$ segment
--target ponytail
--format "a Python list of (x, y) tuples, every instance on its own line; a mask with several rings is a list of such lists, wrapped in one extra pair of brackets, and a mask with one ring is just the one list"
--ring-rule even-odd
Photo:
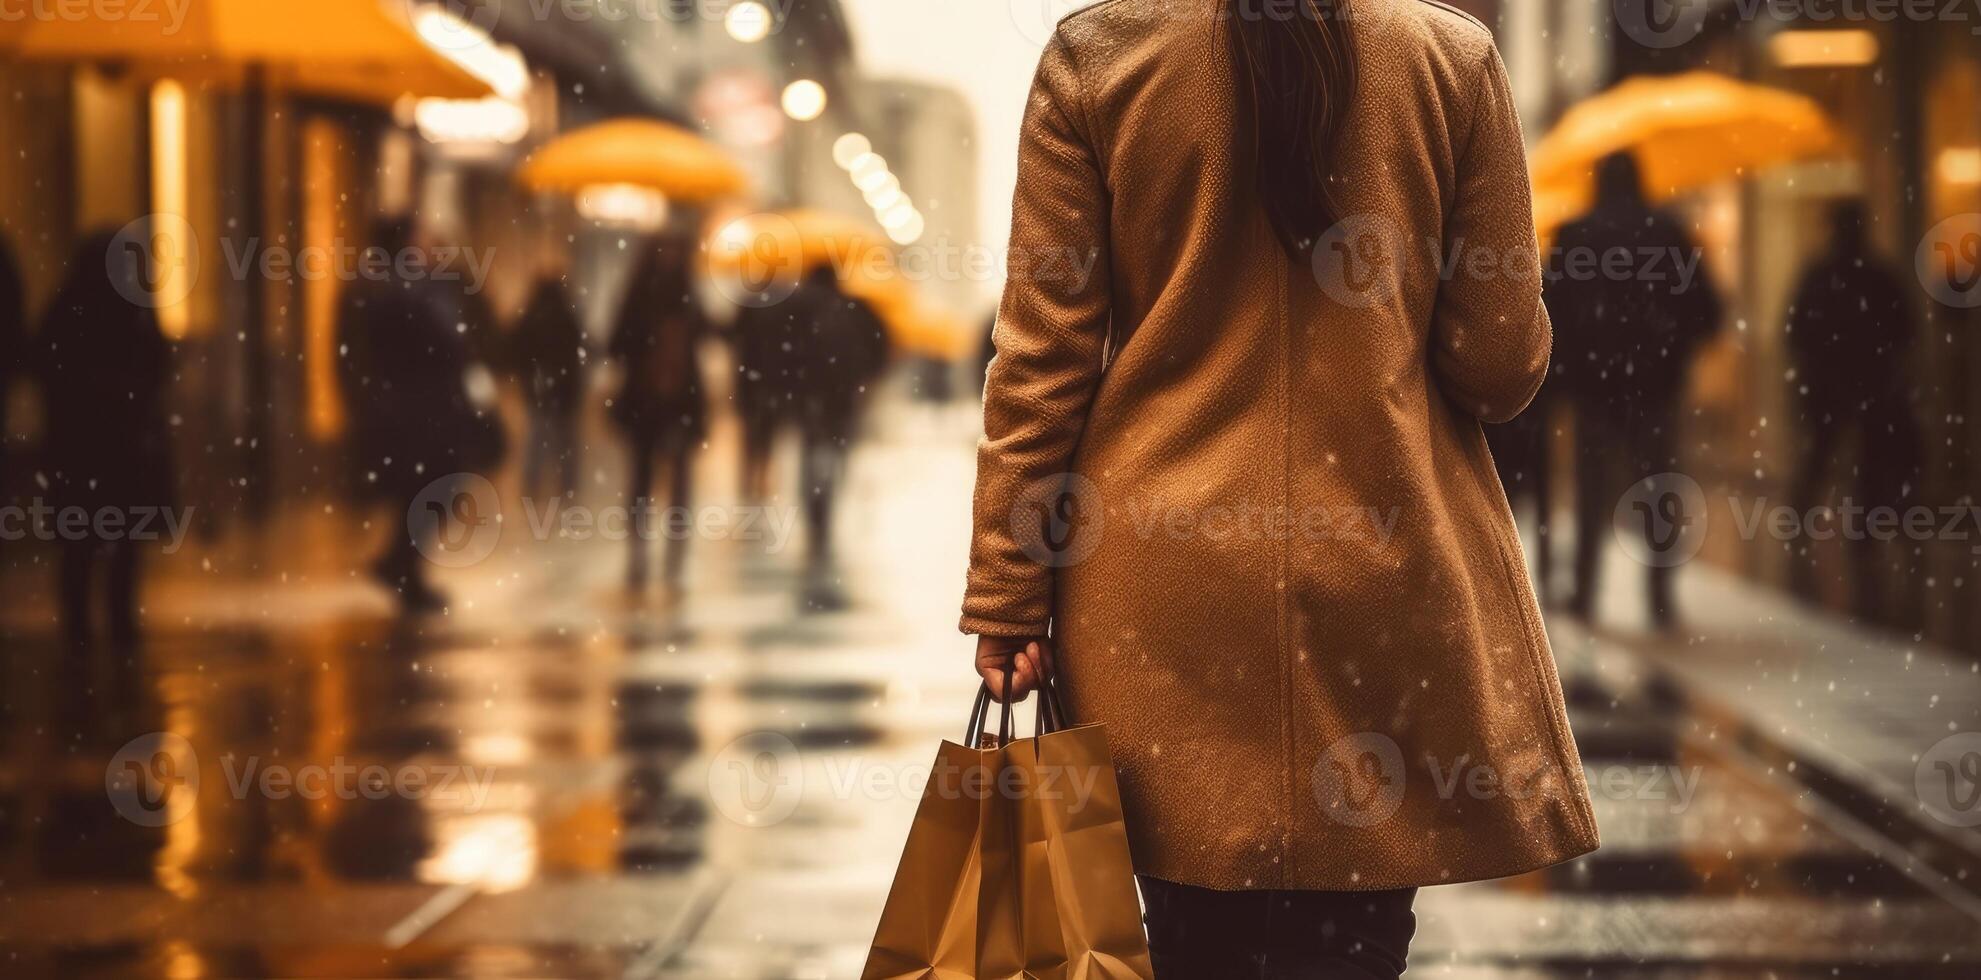
[(1241, 130), (1246, 133), (1259, 196), (1280, 242), (1295, 259), (1341, 218), (1330, 169), (1354, 96), (1357, 66), (1347, 5), (1352, 0), (1293, 0), (1290, 6), (1223, 0), (1223, 21), (1234, 66)]

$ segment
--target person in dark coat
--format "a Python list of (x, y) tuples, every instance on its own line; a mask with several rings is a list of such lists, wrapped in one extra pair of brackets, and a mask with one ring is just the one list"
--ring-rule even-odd
[[(1694, 353), (1717, 330), (1723, 306), (1700, 261), (1699, 247), (1673, 215), (1646, 202), (1637, 160), (1626, 152), (1603, 159), (1597, 169), (1596, 203), (1590, 213), (1560, 229), (1543, 299), (1555, 326), (1556, 378), (1576, 410), (1576, 536), (1572, 612), (1586, 619), (1592, 614), (1599, 581), (1599, 564), (1619, 501), (1638, 480), (1676, 470), (1677, 406)], [(1662, 629), (1676, 624), (1671, 562), (1648, 562), (1648, 600), (1653, 621)], [(1630, 273), (1620, 278), (1610, 271), (1620, 265)], [(1655, 540), (1653, 551), (1669, 542)]]
[[(1791, 402), (1798, 407), (1800, 442), (1792, 502), (1798, 513), (1810, 513), (1821, 506), (1899, 507), (1919, 491), (1922, 445), (1906, 375), (1915, 332), (1912, 296), (1906, 277), (1875, 252), (1868, 238), (1863, 207), (1854, 200), (1834, 207), (1829, 247), (1805, 269), (1787, 316), (1787, 341), (1795, 372)], [(1879, 566), (1879, 541), (1860, 533), (1848, 541), (1854, 607), (1859, 615), (1882, 617), (1887, 609), (1885, 584), (1899, 576)], [(1806, 597), (1817, 592), (1810, 556), (1802, 555), (1792, 564), (1794, 589)], [(1838, 501), (1832, 467), (1842, 471), (1843, 499)]]
[(576, 423), (585, 391), (586, 339), (577, 310), (560, 271), (552, 270), (540, 276), (525, 309), (509, 340), (512, 364), (525, 388), (529, 420), (528, 443), (524, 451), (523, 493), (535, 494), (543, 487), (548, 469), (555, 467), (557, 492), (567, 499), (575, 496), (581, 463)]
[[(63, 282), (48, 307), (29, 350), (28, 365), (40, 388), (46, 419), (40, 470), (61, 548), (58, 570), (60, 614), (66, 640), (76, 659), (67, 666), (79, 674), (64, 693), (70, 711), (104, 703), (87, 692), (102, 690), (97, 627), (99, 613), (106, 624), (114, 666), (110, 688), (119, 711), (141, 704), (140, 637), (141, 526), (160, 527), (159, 516), (174, 504), (176, 487), (163, 396), (171, 370), (170, 348), (159, 327), (135, 253), (115, 247), (115, 236), (99, 232), (85, 239), (70, 259)], [(103, 522), (104, 515), (117, 515), (116, 526)], [(82, 524), (73, 523), (75, 513), (89, 515)]]
[[(466, 478), (494, 467), (503, 455), (503, 435), (493, 415), (474, 406), (465, 381), (472, 362), (466, 339), (427, 292), (390, 270), (381, 277), (361, 276), (344, 288), (339, 307), (340, 381), (352, 419), (352, 442), (361, 494), (387, 507), (394, 532), (371, 570), (409, 612), (443, 608), (446, 598), (429, 583), (422, 556), (442, 544), (441, 531), (460, 531), (449, 522), (487, 522), (499, 516), (480, 512), (494, 502), (462, 500)], [(413, 246), (407, 222), (389, 219), (378, 224), (371, 248), (396, 259)]]
[(834, 503), (868, 392), (886, 366), (890, 351), (884, 325), (869, 303), (846, 294), (830, 264), (816, 266), (787, 300), (739, 319), (737, 347), (741, 361), (739, 377), (751, 380), (740, 387), (746, 428), (756, 427), (755, 440), (765, 454), (776, 432), (788, 427), (798, 431), (801, 443), (800, 484), (804, 491), (810, 573), (808, 601), (819, 608), (835, 608), (845, 601), (829, 581)]
[(4, 499), (10, 488), (9, 473), (10, 434), (8, 408), (14, 382), (25, 373), (27, 347), (25, 287), (13, 251), (4, 237), (0, 237), (0, 499)]
[[(698, 355), (701, 340), (708, 333), (708, 322), (692, 291), (689, 269), (690, 245), (681, 239), (667, 238), (651, 242), (622, 303), (607, 353), (620, 364), (623, 381), (611, 404), (611, 416), (627, 440), (632, 467), (628, 499), (635, 512), (628, 577), (629, 588), (643, 589), (648, 580), (650, 543), (658, 537), (668, 537), (663, 581), (670, 589), (678, 588), (686, 556), (686, 536), (672, 533), (673, 522), (664, 520), (657, 527), (653, 517), (683, 513), (690, 506), (693, 460), (705, 437), (707, 409)], [(659, 466), (667, 469), (669, 486), (664, 512), (652, 496)]]

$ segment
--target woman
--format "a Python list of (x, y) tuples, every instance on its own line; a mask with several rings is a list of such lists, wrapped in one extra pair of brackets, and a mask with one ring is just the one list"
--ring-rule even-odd
[(1522, 144), (1503, 66), (1484, 26), (1427, 0), (1371, 0), (1270, 11), (1228, 0), (1223, 17), (1185, 17), (1167, 0), (1108, 0), (1064, 19), (1043, 54), (1023, 125), (1011, 248), (1015, 273), (1001, 305), (987, 389), (963, 630), (979, 636), (977, 667), (997, 696), (1029, 691), (1057, 664), (1073, 717), (1109, 728), (1159, 976), (1396, 976), (1404, 966), (1415, 887), (1521, 873), (1590, 852), (1598, 842), (1547, 641), (1480, 424), (1516, 416), (1543, 382), (1549, 345)]
[(609, 355), (618, 360), (625, 380), (611, 407), (612, 416), (625, 433), (632, 458), (632, 481), (628, 496), (635, 513), (628, 578), (629, 589), (644, 589), (648, 574), (648, 553), (656, 537), (669, 536), (663, 582), (670, 589), (678, 587), (685, 557), (686, 535), (668, 535), (669, 520), (656, 521), (652, 493), (658, 460), (666, 462), (670, 483), (668, 507), (680, 512), (689, 506), (693, 453), (701, 444), (706, 428), (706, 405), (697, 353), (708, 324), (692, 292), (688, 269), (689, 244), (674, 238), (651, 244), (631, 283), (609, 346)]

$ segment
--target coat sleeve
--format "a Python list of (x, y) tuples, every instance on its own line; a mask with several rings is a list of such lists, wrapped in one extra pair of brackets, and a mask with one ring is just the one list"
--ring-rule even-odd
[[(1041, 58), (1022, 125), (1010, 247), (1010, 273), (993, 332), (995, 351), (984, 390), (984, 437), (979, 446), (972, 549), (961, 629), (977, 635), (1045, 635), (1052, 612), (1053, 556), (1029, 554), (1015, 525), (1033, 515), (1043, 487), (1066, 476), (1100, 378), (1110, 315), (1109, 200), (1080, 97), (1080, 80), (1063, 36), (1056, 36)], [(1092, 262), (1090, 275), (1065, 271), (1080, 264), (1061, 260), (1071, 251)]]
[(1457, 160), (1456, 190), (1446, 228), (1447, 248), (1459, 258), (1440, 287), (1432, 327), (1432, 365), (1442, 392), (1459, 408), (1487, 422), (1508, 422), (1529, 404), (1546, 376), (1551, 345), (1550, 322), (1541, 301), (1541, 261), (1538, 255), (1524, 145), (1503, 64), (1496, 50), (1488, 45), (1468, 135)]

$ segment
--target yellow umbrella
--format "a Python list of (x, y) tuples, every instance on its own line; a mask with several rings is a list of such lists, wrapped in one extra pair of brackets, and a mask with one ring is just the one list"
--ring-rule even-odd
[(704, 201), (740, 194), (748, 187), (745, 173), (726, 153), (703, 137), (657, 119), (627, 118), (602, 122), (567, 133), (536, 149), (519, 169), (518, 178), (534, 189), (573, 192), (590, 185), (628, 184), (651, 188), (675, 200)]
[(1558, 194), (1557, 200), (1587, 199), (1597, 161), (1612, 153), (1629, 149), (1638, 157), (1648, 194), (1658, 199), (1727, 178), (1746, 176), (1764, 168), (1830, 153), (1838, 145), (1830, 121), (1817, 102), (1795, 93), (1747, 83), (1711, 72), (1697, 71), (1677, 76), (1633, 78), (1573, 106), (1535, 149), (1530, 163), (1538, 198)]
[(249, 72), (260, 72), (272, 85), (367, 101), (389, 102), (401, 95), (475, 99), (492, 93), (489, 85), (423, 42), (410, 24), (376, 0), (313, 0), (303, 3), (262, 0), (202, 0), (189, 4), (128, 5), (121, 16), (86, 15), (0, 21), (0, 55), (33, 60), (124, 62), (143, 73), (197, 80), (241, 81)]
[(843, 291), (868, 302), (887, 327), (893, 343), (903, 350), (949, 360), (966, 354), (974, 343), (969, 326), (957, 316), (926, 303), (895, 263), (893, 244), (870, 224), (845, 216), (807, 208), (749, 215), (726, 224), (711, 238), (706, 251), (711, 272), (745, 276), (762, 281), (777, 279), (791, 284), (822, 263), (837, 269)]

